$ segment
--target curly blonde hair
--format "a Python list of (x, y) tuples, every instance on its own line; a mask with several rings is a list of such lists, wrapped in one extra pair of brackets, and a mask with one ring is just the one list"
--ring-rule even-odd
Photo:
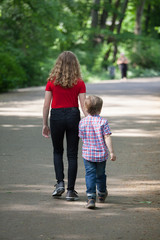
[(79, 62), (76, 56), (70, 51), (65, 51), (61, 53), (57, 59), (55, 65), (51, 71), (51, 72), (48, 79), (46, 80), (50, 81), (54, 81), (54, 85), (59, 85), (65, 88), (70, 88), (77, 84), (78, 77), (79, 78), (81, 78), (80, 67)]

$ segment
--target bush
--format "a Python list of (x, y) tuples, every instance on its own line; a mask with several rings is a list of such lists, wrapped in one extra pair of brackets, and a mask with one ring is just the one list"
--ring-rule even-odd
[(134, 67), (130, 66), (128, 72), (128, 76), (129, 78), (144, 77), (156, 77), (160, 76), (160, 71), (152, 69), (145, 69), (141, 67), (138, 66)]
[(14, 56), (10, 55), (7, 53), (0, 53), (0, 88), (0, 92), (4, 92), (9, 90), (12, 89), (24, 86), (24, 83), (27, 81), (25, 72), (24, 71), (22, 67), (16, 62), (16, 58)]
[(131, 63), (135, 66), (139, 66), (145, 69), (151, 69), (160, 70), (160, 60), (159, 62), (160, 56), (160, 45), (159, 41), (154, 40), (147, 40), (145, 41), (141, 41), (137, 42), (134, 48), (134, 51), (129, 54), (130, 55)]

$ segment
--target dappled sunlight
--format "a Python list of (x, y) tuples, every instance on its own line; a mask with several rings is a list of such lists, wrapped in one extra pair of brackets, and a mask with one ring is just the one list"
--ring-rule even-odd
[(117, 118), (111, 117), (107, 117), (108, 119), (112, 130), (113, 136), (118, 137), (142, 137), (147, 138), (152, 137), (156, 138), (160, 137), (160, 128), (159, 124), (160, 120), (160, 116), (158, 117), (157, 115), (151, 116), (147, 115), (149, 116), (128, 116), (126, 117), (120, 116)]
[(3, 193), (7, 192), (16, 193), (27, 193), (31, 192), (33, 193), (37, 193), (37, 191), (40, 191), (42, 193), (46, 193), (50, 194), (51, 188), (51, 186), (47, 185), (41, 185), (39, 184), (35, 185), (19, 184), (8, 184), (6, 185), (2, 186), (4, 187), (0, 190), (1, 194), (3, 191)]
[(143, 96), (141, 96), (137, 98), (134, 96), (125, 96), (127, 95), (121, 96), (120, 95), (114, 96), (100, 95), (102, 98), (104, 102), (101, 115), (106, 116), (138, 116), (157, 115), (155, 114), (160, 115), (160, 103), (159, 98), (152, 96), (147, 96), (149, 97)]
[(45, 86), (40, 86), (36, 87), (29, 87), (17, 89), (17, 92), (22, 93), (28, 92), (26, 93), (30, 92), (34, 92), (32, 93), (38, 92), (39, 93), (41, 91), (45, 91)]
[[(45, 185), (39, 184), (35, 185), (27, 184), (6, 184), (8, 185), (3, 185), (3, 188), (0, 189), (0, 192), (3, 193), (25, 193), (48, 194), (48, 196), (50, 196), (53, 189), (53, 185)], [(78, 178), (76, 184), (78, 188), (78, 194), (83, 193), (85, 192), (84, 179), (83, 180), (83, 184), (78, 181)], [(51, 167), (53, 167), (52, 165)]]
[[(1, 211), (17, 211), (30, 212), (28, 211), (42, 212), (46, 214), (61, 214), (65, 215), (69, 213), (85, 212), (88, 211), (85, 207), (86, 199), (84, 180), (83, 178), (78, 178), (77, 181), (79, 183), (77, 186), (77, 190), (79, 194), (79, 200), (74, 202), (70, 201), (66, 201), (65, 194), (59, 198), (55, 198), (51, 197), (51, 192), (52, 186), (48, 185), (38, 184), (33, 185), (19, 184), (12, 184), (4, 185), (0, 192), (4, 196), (9, 197), (5, 203), (1, 204)], [(150, 209), (150, 211), (155, 208), (159, 198), (160, 186), (160, 180), (127, 180), (119, 178), (109, 178), (108, 185), (109, 195), (107, 199), (105, 204), (96, 203), (97, 209), (103, 210), (97, 214), (104, 216), (115, 216), (119, 214), (114, 211), (112, 212), (104, 212), (105, 209), (116, 208), (120, 205), (126, 204), (126, 208), (130, 208), (135, 209), (143, 208), (143, 211), (148, 211), (148, 206)], [(14, 198), (16, 193), (16, 196), (24, 194), (22, 200), (18, 199), (17, 203), (12, 202), (12, 198)], [(33, 202), (28, 201), (27, 195), (31, 195), (33, 199), (39, 197), (38, 201), (33, 200)], [(154, 202), (151, 196), (155, 195), (154, 196)], [(155, 197), (155, 196), (157, 196), (157, 201)], [(145, 202), (147, 205), (144, 206)]]
[[(2, 204), (1, 209), (1, 210), (6, 211), (20, 211), (27, 212), (31, 211), (40, 212), (47, 214), (63, 214), (65, 215), (69, 213), (73, 213), (76, 214), (76, 212), (81, 212), (86, 211), (84, 202), (68, 202), (65, 200), (64, 199), (63, 204), (61, 200), (61, 204), (56, 202), (56, 206), (54, 202), (59, 200), (54, 200), (53, 198), (53, 202), (49, 204), (47, 203), (46, 205), (44, 201), (42, 203), (30, 205), (26, 204), (18, 204), (12, 203), (14, 204)], [(60, 202), (60, 199), (59, 201)]]
[[(107, 217), (113, 216), (117, 216), (121, 214), (117, 213), (114, 213), (104, 212), (99, 214), (100, 216), (98, 217), (109, 216)], [(101, 205), (102, 205), (102, 204), (101, 203)], [(111, 208), (111, 205), (110, 206)]]
[[(78, 157), (79, 161), (78, 172), (75, 189), (78, 193), (79, 197), (79, 201), (66, 201), (68, 165), (66, 149), (66, 138), (64, 142), (64, 156), (65, 192), (60, 198), (53, 198), (52, 193), (56, 182), (53, 162), (51, 138), (47, 139), (43, 138), (41, 134), (42, 120), (42, 110), (44, 98), (44, 87), (38, 88), (19, 89), (17, 92), (0, 95), (0, 125), (2, 138), (0, 155), (1, 159), (0, 179), (2, 182), (0, 190), (1, 200), (1, 213), (3, 221), (2, 227), (4, 238), (12, 239), (13, 232), (16, 232), (17, 239), (28, 231), (23, 239), (35, 239), (48, 240), (52, 239), (61, 240), (86, 240), (90, 239), (94, 240), (101, 239), (104, 232), (103, 239), (110, 239), (107, 234), (111, 230), (113, 234), (113, 239), (122, 239), (126, 234), (126, 229), (134, 231), (133, 226), (142, 226), (139, 231), (143, 230), (144, 226), (157, 222), (157, 233), (158, 231), (158, 209), (160, 201), (159, 159), (160, 115), (160, 102), (157, 96), (151, 96), (148, 91), (148, 95), (138, 93), (135, 95), (127, 82), (127, 94), (123, 88), (126, 84), (119, 81), (118, 86), (114, 88), (111, 81), (109, 84), (104, 83), (99, 85), (93, 86), (87, 84), (89, 90), (87, 94), (95, 93), (103, 98), (104, 104), (101, 116), (108, 119), (113, 135), (113, 141), (117, 158), (116, 162), (107, 161), (107, 187), (109, 194), (104, 204), (97, 201), (95, 210), (86, 209), (85, 205), (87, 200), (85, 178), (85, 170), (82, 159), (82, 141), (80, 141)], [(131, 236), (129, 231), (126, 240)], [(33, 231), (35, 235), (31, 237)]]
[(1, 210), (6, 211), (24, 211), (22, 212), (29, 211), (38, 211), (39, 207), (38, 205), (34, 205), (20, 204), (9, 204), (5, 205), (5, 203), (1, 208)]
[[(149, 95), (148, 96), (140, 95), (136, 96), (132, 95), (120, 95), (119, 93), (110, 95), (106, 94), (101, 94), (101, 90), (100, 92), (96, 91), (98, 96), (102, 97), (104, 104), (103, 103), (102, 115), (107, 117), (108, 116), (132, 116), (153, 115), (160, 114), (160, 102), (158, 97)], [(40, 88), (35, 88), (19, 89), (17, 92), (24, 101), (19, 102), (19, 99), (14, 100), (15, 94), (12, 93), (11, 96), (13, 95), (13, 101), (11, 102), (6, 99), (0, 102), (0, 116), (14, 116), (37, 117), (42, 117), (42, 110), (44, 99), (44, 87), (38, 87)], [(31, 94), (35, 91), (39, 94), (33, 98), (29, 99)], [(89, 90), (87, 94), (90, 95), (90, 88), (92, 89), (92, 84), (87, 85)], [(102, 82), (98, 85), (101, 89)], [(24, 94), (24, 99), (22, 98)], [(93, 88), (95, 88), (94, 84)], [(109, 81), (108, 84), (109, 87)], [(27, 97), (28, 94), (28, 99)]]
[(11, 124), (13, 125), (9, 124), (3, 124), (0, 126), (7, 128), (12, 128), (16, 127), (21, 128), (28, 128), (41, 127), (41, 125), (30, 125), (32, 124), (28, 125), (23, 125), (13, 124), (15, 125)]
[(135, 120), (135, 123), (146, 124), (155, 124), (159, 121), (152, 119), (147, 119), (149, 120), (145, 119), (140, 119), (142, 120)]
[[(0, 103), (0, 115), (3, 116), (15, 116), (32, 117), (42, 117), (42, 109), (44, 100), (42, 99), (40, 99), (38, 100), (24, 101), (20, 103), (21, 102), (14, 102), (13, 100), (12, 104), (8, 103)], [(10, 106), (11, 104), (12, 106), (12, 107)]]
[[(109, 186), (111, 189), (112, 194), (118, 194), (124, 192), (124, 193), (133, 195), (138, 193), (139, 192), (144, 192), (151, 191), (155, 190), (156, 191), (160, 190), (160, 181), (156, 180), (148, 181), (150, 180), (128, 180), (127, 178), (127, 181), (122, 179), (116, 178), (117, 179), (113, 178), (110, 177), (108, 181), (109, 182)], [(39, 191), (42, 193), (48, 193), (50, 196), (51, 191), (53, 187), (52, 185), (45, 185), (39, 184), (35, 185), (17, 184), (6, 184), (8, 185), (4, 185), (3, 188), (1, 188), (0, 192), (3, 193), (11, 191), (13, 193), (23, 192), (24, 193), (35, 192)], [(80, 182), (78, 177), (76, 183), (78, 190), (78, 192), (81, 193), (85, 193), (85, 183), (83, 178)]]
[(56, 237), (57, 240), (65, 240), (63, 239), (68, 240), (68, 239), (71, 240), (69, 239), (80, 240), (88, 240), (90, 239), (95, 240), (93, 239), (97, 240), (99, 236), (99, 235), (98, 233), (94, 233), (94, 236), (92, 233), (92, 236), (89, 236), (89, 235), (85, 233), (75, 234), (76, 233), (72, 234), (68, 234), (69, 233), (65, 234), (57, 234)]
[(149, 214), (156, 213), (159, 215), (159, 208), (155, 208), (150, 206), (151, 207), (146, 208), (148, 207), (135, 207), (134, 209), (130, 209), (131, 212), (140, 212), (144, 213), (145, 212)]
[(1, 126), (0, 124), (1, 127), (6, 128), (10, 128), (12, 130), (21, 130), (25, 128), (32, 128), (39, 127), (37, 128), (41, 127), (41, 125), (31, 124), (21, 125), (23, 124), (2, 124)]
[(147, 131), (140, 129), (124, 129), (120, 130), (114, 130), (113, 132), (114, 136), (127, 137), (160, 137), (160, 132), (155, 131), (157, 130), (153, 131)]
[(160, 191), (160, 181), (154, 181), (156, 180), (150, 181), (146, 180), (142, 181), (132, 180), (123, 181), (122, 179), (120, 180), (119, 180), (121, 184), (116, 186), (111, 184), (109, 185), (111, 189), (112, 195), (121, 195), (122, 193), (127, 196), (130, 195), (135, 196), (133, 195), (141, 194), (143, 194), (142, 195), (150, 192), (150, 195), (152, 191), (156, 192)]

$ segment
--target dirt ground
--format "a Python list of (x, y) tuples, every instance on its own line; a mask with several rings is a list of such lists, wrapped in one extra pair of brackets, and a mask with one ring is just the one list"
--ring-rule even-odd
[[(79, 162), (78, 175), (76, 185), (76, 189), (80, 197), (79, 201), (69, 202), (65, 201), (65, 193), (61, 199), (53, 199), (51, 195), (54, 188), (55, 180), (54, 170), (52, 162), (52, 152), (51, 139), (46, 139), (41, 136), (42, 120), (42, 109), (45, 87), (21, 89), (8, 93), (0, 95), (0, 136), (1, 140), (0, 149), (0, 229), (0, 240), (107, 240), (160, 240), (160, 199), (160, 78), (146, 79), (134, 79), (123, 82), (119, 80), (105, 81), (93, 84), (87, 84), (87, 94), (94, 94), (102, 97), (104, 101), (104, 106), (101, 115), (108, 119), (113, 133), (112, 138), (117, 158), (116, 162), (107, 161), (108, 187), (109, 195), (105, 204), (96, 203), (96, 210), (90, 210), (85, 208), (86, 195), (85, 178), (84, 180), (85, 173), (81, 153), (81, 141), (79, 147)], [(65, 173), (67, 176), (67, 161), (65, 152), (64, 156), (65, 168)]]

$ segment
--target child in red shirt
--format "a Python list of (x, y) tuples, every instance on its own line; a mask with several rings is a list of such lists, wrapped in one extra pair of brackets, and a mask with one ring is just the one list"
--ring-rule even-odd
[[(57, 181), (57, 184), (55, 185), (55, 189), (52, 194), (53, 197), (59, 197), (65, 192), (64, 175), (63, 154), (64, 148), (63, 146), (64, 134), (66, 134), (67, 146), (68, 170), (68, 182), (66, 200), (78, 200), (78, 195), (75, 189), (75, 184), (77, 172), (77, 164), (78, 144), (79, 140), (78, 133), (78, 127), (80, 119), (80, 113), (78, 103), (78, 98), (79, 98), (81, 107), (85, 116), (86, 114), (84, 107), (84, 102), (86, 95), (86, 89), (85, 84), (81, 78), (80, 68), (78, 60), (76, 56), (72, 52), (68, 51), (63, 51), (59, 56), (49, 76), (45, 91), (45, 97), (43, 109), (43, 124), (42, 135), (48, 138), (51, 131), (52, 145), (53, 143), (53, 158), (55, 173)], [(48, 122), (48, 118), (50, 106), (51, 104), (50, 121), (50, 128)]]

